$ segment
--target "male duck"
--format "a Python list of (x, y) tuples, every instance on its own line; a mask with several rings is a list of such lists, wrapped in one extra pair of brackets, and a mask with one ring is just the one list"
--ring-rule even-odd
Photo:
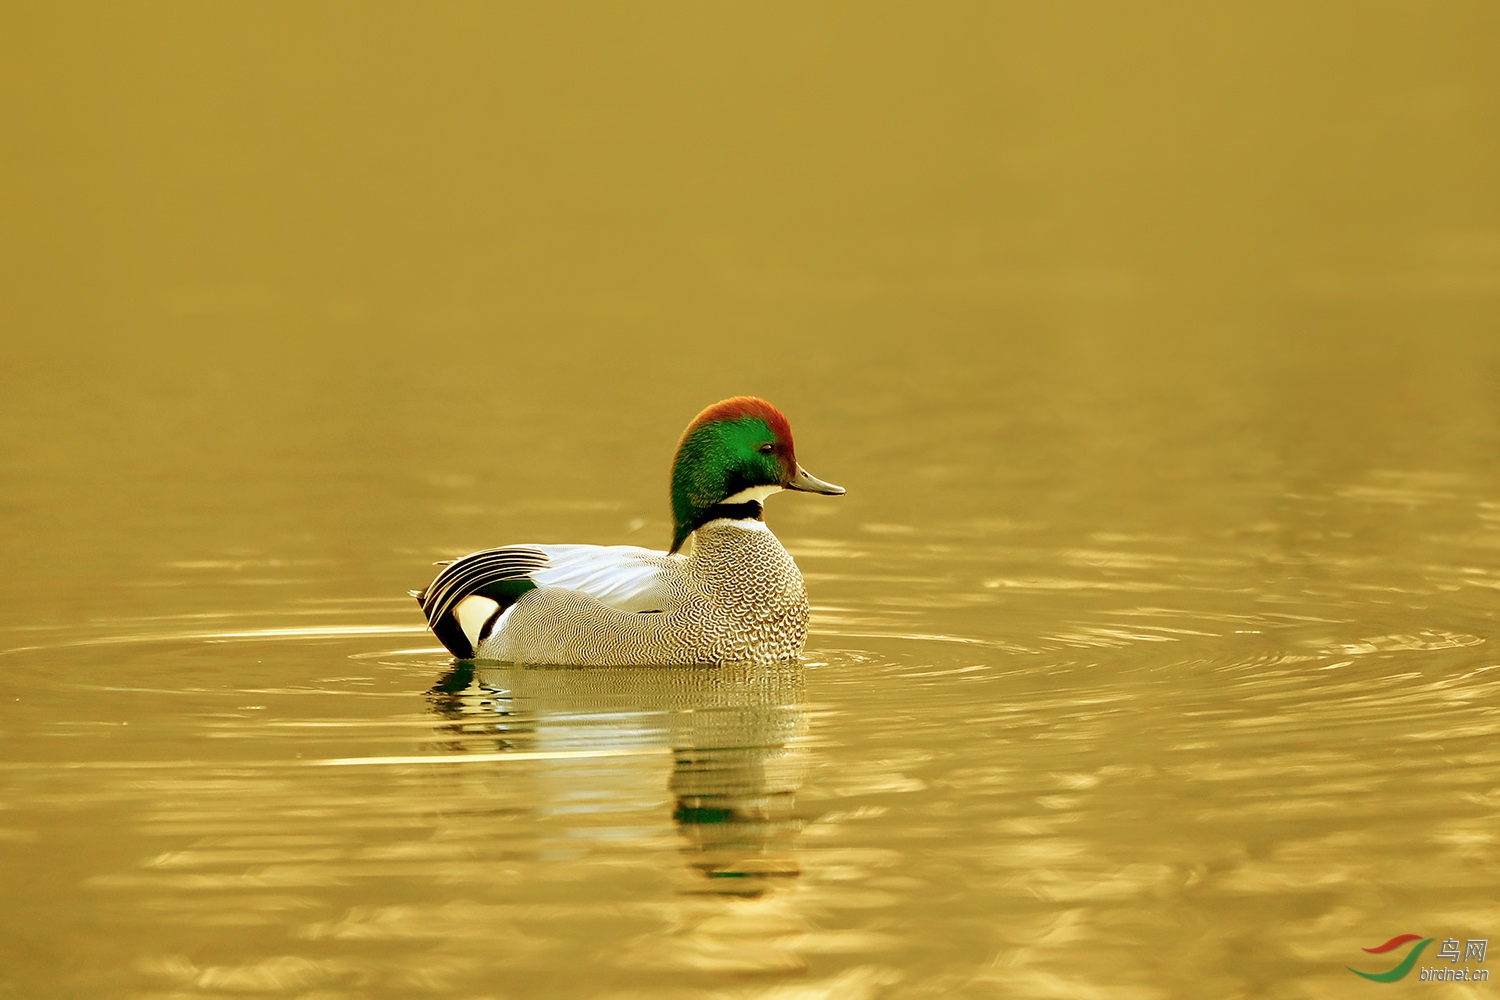
[[(788, 419), (771, 404), (753, 397), (734, 397), (707, 407), (689, 424), (678, 446), (671, 474), (671, 498), (675, 529), (669, 553), (637, 547), (574, 544), (514, 545), (474, 552), (448, 564), (417, 598), (432, 630), (454, 656), (542, 664), (635, 665), (795, 659), (807, 634), (808, 608), (802, 577), (793, 560), (762, 520), (765, 497), (784, 489), (836, 496), (846, 491), (809, 475), (796, 461)], [(691, 535), (690, 555), (678, 552)]]

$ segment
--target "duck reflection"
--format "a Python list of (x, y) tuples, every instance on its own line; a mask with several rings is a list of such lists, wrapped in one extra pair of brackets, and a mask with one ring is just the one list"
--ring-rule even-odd
[[(667, 783), (672, 801), (672, 816), (689, 868), (702, 876), (690, 891), (753, 896), (800, 872), (794, 848), (801, 826), (795, 799), (805, 773), (804, 667), (795, 663), (613, 668), (455, 664), (428, 693), (432, 711), (445, 720), (431, 749), (448, 754), (573, 750), (637, 751), (670, 750), (672, 763)], [(609, 768), (594, 772), (608, 781)]]

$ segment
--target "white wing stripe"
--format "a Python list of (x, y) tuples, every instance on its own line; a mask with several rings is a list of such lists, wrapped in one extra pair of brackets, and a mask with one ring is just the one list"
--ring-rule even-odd
[(663, 553), (633, 546), (556, 545), (538, 547), (548, 556), (548, 565), (531, 576), (538, 586), (578, 590), (621, 610), (657, 610), (665, 594), (661, 585), (663, 573), (675, 568), (676, 559)]

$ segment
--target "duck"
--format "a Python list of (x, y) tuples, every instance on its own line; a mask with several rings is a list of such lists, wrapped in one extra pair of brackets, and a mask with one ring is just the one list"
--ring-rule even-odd
[(764, 506), (768, 496), (786, 490), (834, 497), (847, 491), (810, 475), (797, 461), (790, 425), (782, 411), (757, 396), (737, 396), (710, 405), (695, 416), (680, 438), (671, 467), (670, 494), (673, 529), (671, 547), (664, 551), (629, 545), (518, 544), (480, 550), (446, 563), (427, 587), (413, 592), (432, 633), (455, 658), (542, 665), (643, 666), (796, 660), (805, 641), (810, 611), (803, 578), (791, 555), (764, 522)]

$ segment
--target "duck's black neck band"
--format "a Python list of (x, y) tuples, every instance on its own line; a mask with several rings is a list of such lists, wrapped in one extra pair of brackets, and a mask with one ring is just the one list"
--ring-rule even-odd
[(696, 520), (693, 530), (711, 521), (719, 519), (739, 519), (763, 520), (763, 505), (757, 501), (751, 500), (740, 503), (730, 504), (717, 504), (702, 511)]

